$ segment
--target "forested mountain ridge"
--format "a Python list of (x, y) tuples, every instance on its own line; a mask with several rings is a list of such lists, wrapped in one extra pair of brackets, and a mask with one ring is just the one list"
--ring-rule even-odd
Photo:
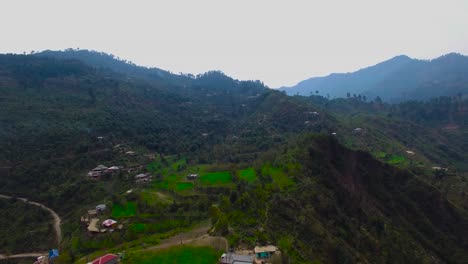
[(319, 259), (325, 263), (467, 263), (468, 243), (467, 239), (468, 221), (467, 214), (446, 201), (438, 190), (416, 177), (412, 173), (394, 168), (376, 161), (368, 153), (351, 151), (341, 146), (334, 138), (317, 138), (302, 139), (291, 151), (296, 160), (288, 160), (302, 165), (299, 173), (296, 174), (297, 187), (287, 194), (273, 196), (266, 224), (271, 234), (304, 259)]
[(302, 81), (296, 85), (291, 87), (283, 87), (279, 89), (291, 95), (307, 95), (314, 94), (318, 91), (322, 96), (339, 97), (346, 97), (356, 95), (361, 95), (366, 97), (367, 99), (372, 100), (378, 96), (386, 101), (395, 102), (399, 102), (409, 100), (425, 100), (440, 96), (453, 96), (459, 94), (468, 94), (468, 78), (468, 57), (459, 54), (451, 53), (432, 60), (420, 60), (412, 59), (404, 55), (398, 56), (373, 66), (349, 73), (342, 73), (334, 74), (324, 77), (313, 78)]
[[(145, 74), (157, 70), (145, 69), (135, 70), (131, 64), (117, 67), (108, 61), (100, 65), (78, 58), (65, 58), (31, 55), (0, 55), (0, 147), (0, 167), (10, 167), (8, 173), (0, 175), (0, 191), (44, 202), (60, 214), (65, 223), (63, 248), (74, 257), (98, 250), (98, 241), (84, 237), (76, 219), (82, 207), (106, 199), (115, 205), (127, 200), (139, 202), (137, 196), (121, 196), (130, 188), (146, 190), (121, 176), (110, 181), (96, 182), (85, 179), (86, 172), (98, 164), (131, 163), (132, 159), (115, 151), (114, 146), (123, 144), (144, 153), (155, 153), (164, 157), (183, 157), (186, 166), (213, 164), (233, 170), (249, 164), (256, 169), (258, 180), (248, 183), (234, 175), (235, 185), (218, 189), (204, 187), (187, 197), (177, 195), (177, 201), (163, 208), (150, 206), (144, 202), (138, 203), (143, 214), (154, 211), (177, 217), (182, 213), (196, 211), (195, 221), (207, 216), (211, 200), (227, 215), (234, 214), (227, 221), (233, 233), (226, 235), (234, 244), (272, 241), (279, 244), (293, 259), (306, 262), (313, 258), (325, 262), (361, 261), (371, 263), (395, 258), (405, 262), (422, 256), (425, 261), (433, 256), (443, 263), (456, 263), (457, 258), (463, 259), (466, 241), (452, 230), (465, 226), (465, 202), (463, 176), (450, 174), (463, 169), (466, 141), (466, 101), (462, 98), (442, 98), (424, 103), (410, 102), (391, 106), (381, 102), (365, 102), (356, 98), (329, 100), (320, 96), (292, 97), (266, 87), (260, 81), (238, 81), (216, 71), (196, 76)], [(402, 171), (376, 161), (368, 154), (345, 149), (341, 144), (359, 150), (365, 150), (382, 161), (401, 167)], [(432, 175), (432, 165), (448, 166), (450, 170), (449, 175)], [(139, 238), (131, 229), (111, 241), (132, 240)], [(416, 249), (398, 256), (397, 243)], [(273, 174), (271, 167), (285, 172), (280, 185)], [(412, 222), (412, 213), (407, 211), (414, 211), (424, 223), (420, 227)], [(332, 136), (300, 140), (309, 133), (318, 133)], [(364, 245), (352, 239), (354, 235), (368, 242)], [(432, 213), (426, 209), (436, 202), (440, 202)], [(414, 156), (404, 154), (408, 148), (416, 152)], [(412, 210), (404, 211), (394, 204), (401, 204)], [(315, 241), (311, 236), (323, 238), (324, 243)], [(450, 132), (442, 129), (452, 123)], [(438, 239), (445, 244), (438, 250)], [(161, 172), (154, 172), (155, 177), (163, 177)], [(315, 230), (307, 230), (312, 222)], [(354, 185), (363, 192), (354, 192)], [(146, 166), (142, 172), (152, 172)], [(94, 56), (108, 56), (90, 52)], [(429, 199), (418, 199), (418, 194)]]

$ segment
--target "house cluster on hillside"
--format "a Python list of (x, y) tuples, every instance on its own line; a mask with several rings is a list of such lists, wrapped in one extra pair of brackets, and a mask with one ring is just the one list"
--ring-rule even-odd
[(112, 219), (107, 219), (100, 223), (100, 218), (104, 213), (107, 209), (106, 204), (101, 204), (92, 209), (88, 210), (87, 215), (81, 217), (81, 222), (86, 226), (87, 230), (90, 234), (112, 232), (116, 229), (122, 229), (123, 225), (119, 225), (118, 222)]
[(281, 253), (277, 247), (273, 245), (269, 245), (265, 246), (255, 246), (254, 250), (224, 253), (219, 260), (219, 264), (265, 264), (272, 263), (275, 257), (279, 259), (281, 258)]
[(138, 174), (134, 176), (135, 183), (138, 184), (143, 184), (148, 183), (152, 181), (152, 176), (150, 174), (146, 173), (141, 173), (143, 174)]
[(110, 175), (111, 176), (120, 172), (121, 168), (117, 166), (114, 166), (108, 167), (101, 164), (102, 165), (99, 165), (90, 171), (89, 171), (87, 175), (89, 179), (98, 180), (102, 177), (106, 175)]

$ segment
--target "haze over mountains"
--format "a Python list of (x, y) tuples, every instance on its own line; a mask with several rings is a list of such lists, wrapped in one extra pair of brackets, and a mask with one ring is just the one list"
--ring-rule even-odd
[(417, 60), (404, 55), (398, 56), (375, 65), (349, 73), (334, 73), (324, 77), (316, 77), (301, 81), (297, 85), (290, 87), (281, 87), (280, 90), (284, 91), (289, 95), (304, 95), (317, 94), (333, 98), (338, 97), (344, 97), (358, 95), (366, 96), (367, 99), (373, 99), (378, 96), (384, 100), (390, 102), (399, 102), (407, 100), (426, 100), (434, 97), (443, 96), (453, 96), (460, 93), (465, 94), (468, 92), (468, 57), (455, 53), (451, 53), (432, 60)]
[[(160, 239), (205, 221), (211, 230), (210, 235), (222, 236), (228, 240), (230, 249), (270, 243), (280, 246), (285, 263), (468, 263), (468, 152), (468, 100), (462, 96), (434, 98), (425, 102), (408, 102), (391, 104), (359, 98), (329, 99), (320, 96), (290, 96), (265, 86), (259, 81), (238, 81), (218, 71), (197, 75), (180, 75), (156, 68), (141, 67), (101, 52), (81, 50), (47, 51), (30, 55), (0, 55), (0, 194), (23, 197), (46, 204), (60, 215), (63, 221), (62, 242), (57, 246), (54, 241), (42, 241), (44, 247), (58, 246), (62, 257), (54, 263), (72, 263), (104, 251), (118, 253), (124, 245), (127, 257), (121, 263), (134, 264), (132, 257), (140, 256), (142, 242), (152, 247), (161, 243)], [(453, 86), (465, 87), (461, 64), (465, 57), (452, 54), (430, 62), (417, 61), (401, 56), (361, 72), (369, 85), (399, 74), (401, 80), (421, 79), (413, 76), (420, 64), (445, 65), (440, 67), (424, 66), (421, 72)], [(30, 229), (40, 229), (42, 221), (31, 221), (37, 212), (15, 210), (15, 221), (5, 218), (16, 204), (12, 202), (0, 207), (0, 229), (18, 230), (0, 238), (0, 249), (10, 254), (42, 249), (28, 241), (36, 238), (29, 233)], [(112, 208), (106, 215), (124, 223), (124, 229), (91, 236), (77, 220), (91, 208), (103, 202)], [(98, 180), (88, 179), (87, 172), (99, 164), (122, 166), (127, 171)], [(114, 214), (115, 209), (130, 203), (134, 205), (136, 212), (126, 216)], [(204, 177), (210, 174), (214, 182), (186, 179), (186, 174), (195, 172)], [(152, 175), (153, 181), (143, 185), (132, 180), (140, 173)], [(252, 174), (248, 180), (242, 172), (247, 170)], [(24, 222), (35, 224), (25, 229)]]

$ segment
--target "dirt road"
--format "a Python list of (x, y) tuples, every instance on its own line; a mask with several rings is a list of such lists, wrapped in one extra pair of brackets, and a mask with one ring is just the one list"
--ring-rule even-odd
[[(56, 235), (57, 246), (60, 244), (61, 240), (61, 219), (57, 213), (50, 208), (40, 203), (29, 201), (28, 199), (24, 198), (15, 198), (29, 204), (40, 207), (45, 210), (46, 210), (52, 215), (53, 219), (53, 224)], [(0, 259), (15, 258), (36, 257), (44, 255), (47, 255), (47, 251), (46, 253), (40, 253), (34, 252), (32, 253), (24, 253), (13, 255), (6, 256), (0, 254)], [(7, 195), (1, 195), (0, 193), (0, 198), (6, 199), (10, 199), (14, 197), (12, 197)]]
[(184, 245), (207, 246), (211, 246), (217, 249), (227, 251), (228, 249), (228, 241), (223, 237), (216, 237), (208, 235), (207, 233), (211, 226), (207, 223), (196, 228), (188, 232), (182, 233), (161, 241), (161, 243), (157, 245), (146, 248), (138, 251), (153, 251), (179, 245)]
[(36, 258), (40, 256), (47, 256), (48, 253), (46, 252), (39, 253), (38, 252), (34, 253), (24, 253), (12, 255), (5, 256), (7, 255), (1, 255), (0, 253), (0, 260), (5, 259), (22, 258)]

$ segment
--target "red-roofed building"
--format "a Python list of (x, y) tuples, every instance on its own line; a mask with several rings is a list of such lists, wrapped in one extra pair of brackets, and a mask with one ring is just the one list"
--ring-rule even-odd
[(120, 258), (116, 255), (112, 254), (107, 254), (105, 255), (100, 257), (88, 263), (89, 264), (114, 264), (118, 263), (119, 259)]

